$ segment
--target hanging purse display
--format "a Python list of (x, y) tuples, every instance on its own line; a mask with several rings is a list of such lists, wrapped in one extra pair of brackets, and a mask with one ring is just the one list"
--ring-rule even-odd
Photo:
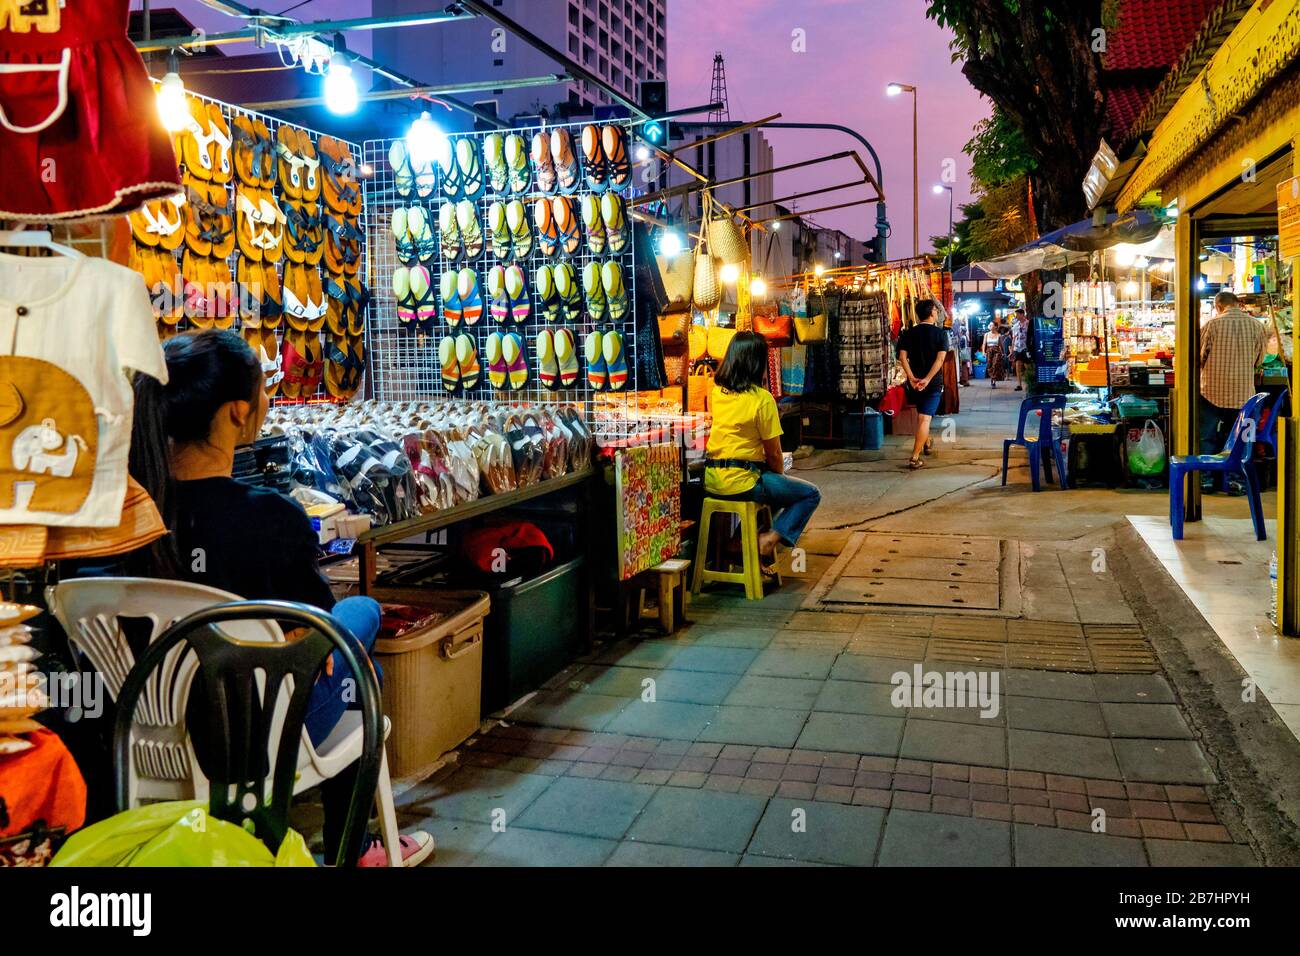
[(801, 343), (824, 342), (828, 337), (828, 317), (824, 312), (809, 316), (801, 316), (797, 315), (793, 318), (796, 339)]
[(690, 310), (692, 298), (694, 271), (694, 256), (680, 252), (672, 257), (657, 255), (655, 259), (668, 300), (666, 307), (668, 311)]
[(749, 259), (749, 248), (740, 228), (732, 217), (717, 207), (716, 203), (711, 203), (713, 211), (711, 218), (707, 218), (708, 239), (711, 253), (724, 263), (740, 265)]
[(707, 354), (720, 362), (725, 358), (727, 350), (736, 333), (736, 329), (713, 325), (708, 328), (707, 335)]
[(658, 324), (661, 341), (666, 344), (685, 345), (691, 322), (691, 313), (688, 305), (686, 309), (682, 310), (662, 313), (658, 319)]
[[(717, 308), (721, 300), (721, 290), (716, 263), (709, 245), (707, 227), (701, 226), (700, 237), (693, 256), (694, 263), (693, 282), (693, 301), (697, 310), (708, 313)], [(712, 208), (712, 199), (706, 190), (701, 194), (704, 213), (703, 220), (706, 224)]]
[(688, 409), (692, 412), (706, 412), (709, 407), (709, 398), (714, 386), (714, 371), (712, 367), (705, 364), (699, 364), (694, 366), (689, 377), (688, 388)]
[(689, 356), (692, 361), (698, 361), (709, 356), (708, 339), (708, 330), (701, 324), (691, 324), (688, 332), (689, 350)]
[(779, 314), (777, 308), (764, 306), (759, 310), (755, 310), (752, 321), (753, 330), (764, 337), (768, 342), (770, 346), (780, 347), (790, 345), (793, 338), (793, 320), (791, 316)]

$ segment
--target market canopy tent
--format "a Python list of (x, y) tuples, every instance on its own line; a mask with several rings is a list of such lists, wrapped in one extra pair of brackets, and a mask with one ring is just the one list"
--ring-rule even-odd
[[(1033, 271), (1062, 268), (1074, 262), (1086, 260), (1090, 253), (1121, 244), (1142, 245), (1157, 239), (1166, 225), (1165, 220), (1146, 210), (1137, 210), (1128, 213), (1108, 215), (1103, 224), (1098, 225), (1091, 220), (1083, 220), (1048, 233), (1006, 255), (975, 263), (976, 267), (997, 278), (1013, 278)], [(1147, 256), (1161, 258), (1157, 251)]]

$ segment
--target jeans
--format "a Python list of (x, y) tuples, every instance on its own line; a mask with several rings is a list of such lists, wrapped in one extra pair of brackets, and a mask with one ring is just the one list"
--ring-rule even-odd
[(798, 478), (767, 471), (762, 473), (754, 487), (746, 492), (730, 496), (710, 495), (720, 499), (744, 501), (753, 501), (770, 506), (774, 511), (773, 529), (787, 546), (794, 547), (821, 500), (820, 490), (812, 483)]
[[(313, 745), (319, 746), (335, 727), (350, 704), (359, 701), (351, 670), (344, 663), (339, 651), (334, 651), (332, 673), (322, 672), (312, 689), (306, 720), (306, 728)], [(338, 602), (331, 612), (361, 644), (367, 656), (371, 655), (380, 627), (380, 606), (374, 599), (366, 597), (350, 597)], [(383, 677), (376, 664), (376, 676)]]
[[(1213, 455), (1222, 452), (1227, 437), (1241, 410), (1224, 408), (1211, 403), (1202, 396), (1198, 400), (1199, 432), (1199, 452), (1203, 455)], [(1201, 482), (1203, 490), (1214, 486), (1214, 474), (1202, 473)], [(1242, 480), (1239, 476), (1233, 475), (1228, 480), (1230, 486), (1241, 484)]]

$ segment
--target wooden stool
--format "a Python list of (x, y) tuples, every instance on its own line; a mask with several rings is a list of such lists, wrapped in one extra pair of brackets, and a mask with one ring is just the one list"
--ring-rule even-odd
[[(691, 562), (683, 559), (670, 559), (638, 576), (636, 581), (637, 593), (636, 617), (638, 621), (657, 619), (662, 633), (673, 634), (679, 624), (685, 623), (688, 598), (685, 578)], [(646, 592), (653, 587), (657, 592), (657, 608), (646, 608)]]
[[(770, 528), (772, 515), (768, 506), (749, 501), (733, 501), (705, 497), (703, 505), (695, 558), (692, 592), (698, 594), (704, 583), (717, 581), (745, 585), (747, 599), (760, 601), (764, 597), (763, 576), (758, 547), (758, 518), (765, 515)], [(717, 512), (738, 515), (741, 526), (742, 554), (742, 568), (740, 572), (707, 569), (707, 551), (712, 518)], [(778, 571), (774, 577), (778, 585), (782, 582)]]

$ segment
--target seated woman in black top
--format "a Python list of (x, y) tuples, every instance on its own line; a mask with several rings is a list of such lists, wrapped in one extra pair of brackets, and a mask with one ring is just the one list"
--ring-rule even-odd
[(897, 346), (899, 357), (907, 377), (906, 393), (910, 403), (917, 408), (918, 422), (909, 468), (918, 469), (924, 464), (922, 454), (929, 454), (933, 448), (930, 436), (931, 421), (938, 409), (943, 389), (942, 371), (949, 347), (948, 332), (935, 324), (939, 304), (933, 300), (921, 300), (915, 306), (918, 323), (904, 331), (899, 337)]
[[(177, 576), (229, 592), (249, 600), (284, 600), (312, 605), (332, 613), (370, 653), (380, 628), (380, 608), (372, 598), (352, 597), (336, 602), (317, 565), (318, 538), (306, 513), (295, 501), (274, 491), (251, 487), (232, 479), (235, 449), (256, 439), (269, 408), (260, 361), (238, 333), (210, 330), (173, 337), (164, 344), (169, 382), (165, 387), (148, 376), (137, 376), (135, 423), (131, 461), (132, 472), (151, 493), (172, 533), (167, 544), (152, 551), (159, 576)], [(322, 743), (341, 719), (350, 699), (351, 673), (336, 652), (328, 660), (312, 691), (305, 727), (314, 745)], [(352, 785), (351, 774), (346, 772), (324, 784), (326, 860), (333, 858), (345, 814), (330, 810), (340, 805), (345, 812)], [(433, 841), (426, 833), (402, 838), (404, 861), (412, 866), (432, 853)], [(384, 849), (375, 842), (362, 856), (361, 865), (385, 865)]]

